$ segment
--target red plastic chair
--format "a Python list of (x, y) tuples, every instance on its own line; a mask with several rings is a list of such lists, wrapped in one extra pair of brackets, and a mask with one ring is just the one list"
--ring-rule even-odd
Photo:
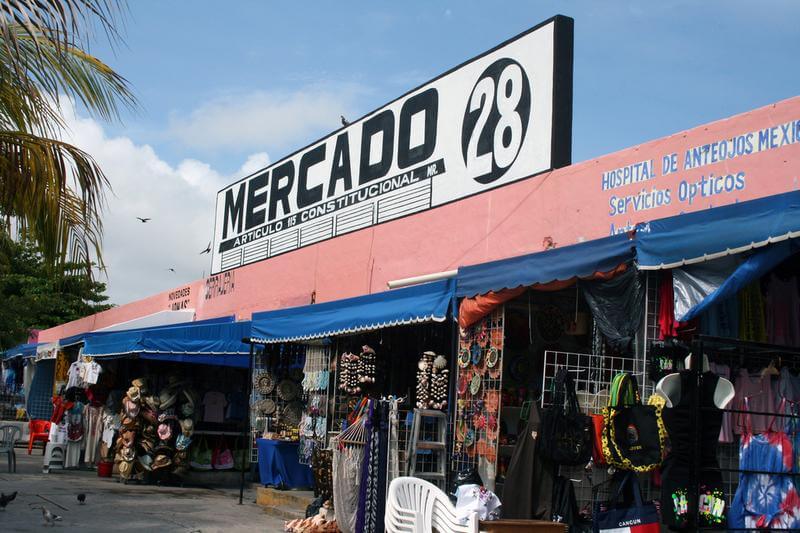
[[(46, 444), (49, 440), (49, 433), (51, 422), (46, 420), (29, 420), (29, 435), (30, 433), (28, 448), (28, 453), (30, 456), (34, 443), (38, 441)], [(43, 452), (44, 454), (44, 447)]]

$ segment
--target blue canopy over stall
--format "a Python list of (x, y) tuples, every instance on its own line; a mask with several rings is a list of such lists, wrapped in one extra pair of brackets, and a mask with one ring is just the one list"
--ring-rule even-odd
[(460, 297), (472, 297), (480, 294), (559, 281), (589, 277), (598, 272), (609, 272), (634, 258), (634, 245), (628, 233), (608, 237), (553, 249), (486, 263), (458, 268), (456, 295)]
[(39, 343), (24, 343), (26, 344), (21, 344), (7, 350), (3, 354), (3, 359), (6, 360), (20, 357), (22, 358), (35, 357)]
[(83, 355), (98, 357), (116, 357), (137, 356), (143, 359), (148, 359), (239, 367), (244, 368), (249, 367), (249, 345), (242, 341), (250, 337), (251, 322), (234, 322), (166, 327), (89, 336), (85, 341)]
[(668, 269), (710, 260), (747, 251), (790, 239), (800, 237), (800, 191), (791, 192), (661, 219), (640, 225), (636, 233), (636, 247), (638, 267), (643, 270)]
[(455, 280), (443, 280), (390, 291), (336, 301), (253, 314), (251, 342), (264, 344), (315, 339), (393, 326), (434, 321), (443, 322), (447, 317), (454, 299)]
[(231, 323), (235, 321), (235, 315), (221, 317), (209, 319), (156, 326), (133, 328), (125, 330), (116, 330), (112, 331), (102, 330), (82, 333), (63, 338), (59, 340), (59, 347), (62, 348), (84, 343), (87, 338), (94, 337), (100, 337), (125, 332), (150, 331), (158, 330), (162, 329), (189, 326), (195, 326), (211, 324), (216, 324)]

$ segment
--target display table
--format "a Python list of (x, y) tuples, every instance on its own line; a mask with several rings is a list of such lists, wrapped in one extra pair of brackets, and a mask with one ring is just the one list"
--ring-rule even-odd
[(307, 465), (303, 465), (298, 462), (298, 442), (281, 441), (264, 439), (257, 439), (259, 471), (261, 483), (265, 486), (271, 486), (292, 489), (313, 487), (313, 477), (311, 469)]

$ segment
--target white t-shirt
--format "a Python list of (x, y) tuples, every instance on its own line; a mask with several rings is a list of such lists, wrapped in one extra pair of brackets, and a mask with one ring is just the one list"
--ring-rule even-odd
[(223, 393), (215, 391), (210, 391), (205, 394), (203, 401), (204, 407), (204, 421), (209, 422), (222, 423), (224, 420), (224, 410), (227, 403), (225, 395)]
[(96, 384), (98, 380), (99, 376), (102, 371), (101, 366), (97, 362), (93, 361), (89, 363), (84, 363), (85, 375), (84, 380), (89, 384)]
[(76, 361), (71, 364), (68, 370), (68, 374), (67, 389), (74, 387), (83, 387), (83, 381), (81, 377), (82, 365), (80, 362)]

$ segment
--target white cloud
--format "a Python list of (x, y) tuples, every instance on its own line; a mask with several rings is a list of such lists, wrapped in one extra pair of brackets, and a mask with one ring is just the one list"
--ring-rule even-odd
[[(173, 167), (159, 157), (150, 145), (138, 145), (126, 137), (109, 138), (99, 123), (92, 119), (77, 116), (71, 106), (66, 105), (63, 110), (68, 128), (63, 139), (82, 148), (95, 158), (111, 182), (113, 193), (108, 195), (104, 216), (104, 258), (107, 265), (108, 293), (113, 303), (122, 304), (198, 279), (210, 271), (210, 255), (199, 255), (212, 237), (215, 194), (223, 186), (268, 164), (270, 160), (264, 151), (251, 155), (234, 175), (224, 175), (202, 161), (187, 159)], [(152, 218), (147, 224), (139, 222), (136, 216)]]
[(367, 91), (360, 84), (344, 84), (312, 85), (295, 92), (267, 91), (257, 91), (220, 97), (203, 104), (187, 114), (174, 113), (170, 118), (169, 135), (187, 147), (209, 150), (230, 149), (242, 150), (281, 149), (303, 146), (311, 139), (340, 127), (340, 114), (349, 117), (355, 113), (357, 99)]

